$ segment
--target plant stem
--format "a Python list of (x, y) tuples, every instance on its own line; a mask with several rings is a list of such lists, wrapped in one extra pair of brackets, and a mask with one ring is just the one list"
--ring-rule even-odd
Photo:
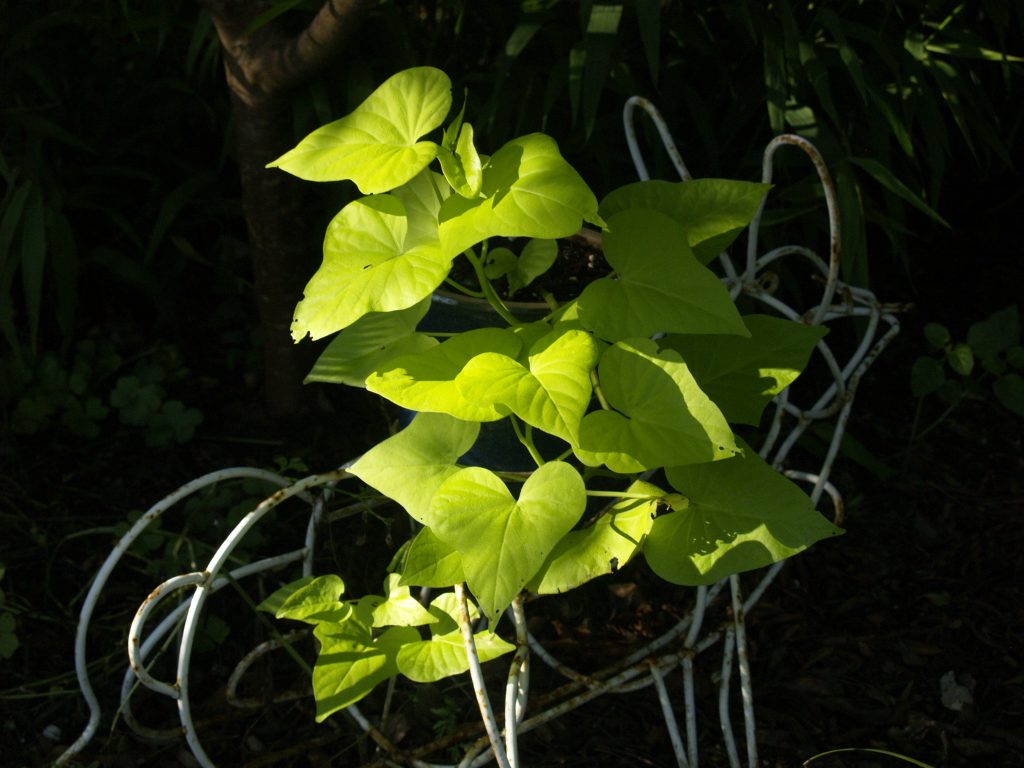
[(462, 285), (459, 283), (447, 277), (444, 282), (453, 289), (466, 295), (476, 298), (485, 298), (484, 292), (479, 291), (475, 291)]
[(597, 397), (602, 409), (607, 410), (613, 410), (604, 395), (601, 387), (596, 368), (590, 371), (590, 376), (594, 393)]
[(520, 425), (518, 420), (514, 416), (510, 416), (511, 423), (518, 439), (526, 448), (534, 461), (538, 467), (543, 466), (545, 462), (543, 458), (539, 453), (534, 444), (532, 436), (533, 427), (527, 424), (524, 432)]
[(469, 248), (464, 254), (473, 267), (485, 298), (499, 315), (511, 326), (521, 325), (498, 295), (485, 273), (482, 260)]
[(646, 500), (655, 500), (663, 498), (661, 495), (653, 494), (610, 491), (587, 490), (586, 495), (594, 497), (629, 499)]

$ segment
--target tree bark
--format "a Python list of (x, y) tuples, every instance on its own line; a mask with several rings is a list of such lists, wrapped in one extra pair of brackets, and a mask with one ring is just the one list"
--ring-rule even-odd
[(210, 14), (222, 45), (226, 79), (230, 91), (241, 180), (243, 209), (249, 235), (254, 284), (264, 348), (265, 393), (270, 413), (278, 417), (292, 415), (303, 410), (302, 382), (308, 362), (304, 350), (293, 345), (290, 334), (292, 312), (304, 285), (319, 263), (319, 235), (304, 206), (307, 185), (278, 170), (264, 167), (294, 145), (289, 97), (291, 90), (305, 82), (338, 56), (366, 11), (376, 4), (376, 0), (327, 0), (305, 30), (291, 37), (273, 22), (247, 34), (244, 30), (260, 11), (257, 0), (200, 0)]

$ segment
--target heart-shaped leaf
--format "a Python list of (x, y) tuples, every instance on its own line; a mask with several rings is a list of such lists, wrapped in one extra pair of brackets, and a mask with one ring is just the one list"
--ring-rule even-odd
[[(424, 683), (433, 682), (468, 671), (469, 663), (461, 631), (456, 630), (447, 634), (436, 636), (429, 640), (407, 644), (400, 649), (397, 658), (397, 665), (400, 672), (412, 681)], [(489, 631), (483, 631), (473, 635), (478, 657), (481, 662), (487, 662), (515, 650), (515, 646)]]
[(514, 358), (520, 351), (521, 344), (516, 334), (506, 329), (481, 328), (466, 332), (413, 356), (404, 356), (388, 360), (366, 380), (367, 389), (405, 408), (417, 411), (446, 413), (457, 418), (473, 421), (495, 421), (508, 414), (495, 408), (489, 400), (476, 401), (464, 397), (455, 380), (471, 360), (480, 354), (493, 353)]
[(304, 297), (296, 307), (292, 330), (293, 338), (297, 341), (309, 334), (314, 340), (346, 327), (370, 312), (388, 312), (410, 308), (426, 298), (443, 282), (451, 267), (451, 259), (443, 256), (437, 242), (427, 242), (406, 250), (404, 245), (408, 224), (405, 208), (399, 199), (390, 194), (358, 199), (346, 206), (329, 224), (324, 244), (324, 261), (305, 288)]
[(339, 600), (345, 589), (342, 579), (336, 575), (325, 575), (317, 577), (305, 577), (278, 589), (262, 602), (256, 609), (273, 613), (277, 619), (291, 619), (316, 624), (326, 621), (341, 621), (351, 611), (350, 607)]
[(387, 626), (419, 626), (435, 623), (438, 619), (428, 612), (426, 608), (410, 594), (409, 587), (401, 585), (399, 574), (388, 574), (385, 584), (387, 598), (373, 609), (373, 624), (375, 628)]
[(687, 585), (710, 584), (732, 574), (768, 565), (802, 551), (818, 540), (843, 533), (816, 511), (809, 497), (796, 485), (775, 471), (751, 450), (747, 449), (743, 454), (724, 461), (667, 469), (667, 476), (673, 487), (689, 500), (688, 508), (660, 516), (655, 520), (644, 546), (645, 558), (654, 572), (671, 583)]
[(332, 633), (331, 624), (320, 624), (314, 633), (321, 644), (320, 652), (313, 670), (312, 682), (316, 703), (316, 721), (321, 722), (333, 713), (357, 702), (371, 692), (376, 685), (398, 674), (397, 657), (402, 646), (420, 641), (419, 633), (414, 627), (391, 627), (375, 640), (339, 629), (337, 634)]
[(349, 468), (350, 472), (380, 492), (399, 503), (415, 519), (424, 522), (434, 493), (442, 482), (460, 469), (454, 462), (472, 447), (479, 432), (479, 424), (458, 420), (442, 414), (421, 413), (402, 431), (371, 449)]
[(613, 572), (627, 564), (640, 547), (655, 518), (660, 496), (665, 496), (664, 491), (649, 483), (638, 481), (629, 486), (627, 492), (631, 494), (651, 494), (652, 499), (623, 499), (615, 504), (591, 526), (577, 531), (571, 531), (559, 541), (538, 573), (528, 585), (530, 591), (539, 594), (554, 594), (568, 591), (596, 577)]
[(508, 142), (492, 156), (483, 170), (481, 197), (471, 199), (452, 195), (441, 205), (440, 216), (441, 240), (445, 253), (457, 254), (486, 239), (495, 236), (549, 238), (565, 237), (578, 231), (584, 221), (598, 221), (596, 198), (579, 175), (562, 157), (554, 140), (544, 134), (531, 134)]
[(713, 273), (697, 261), (686, 242), (686, 233), (679, 224), (661, 213), (644, 210), (627, 210), (610, 217), (603, 239), (606, 259), (616, 272), (616, 277), (601, 278), (588, 285), (578, 299), (580, 321), (602, 338), (613, 341), (665, 332), (697, 334), (736, 334), (747, 337), (748, 332), (727, 290)]
[(438, 151), (438, 144), (417, 139), (441, 125), (451, 106), (451, 86), (449, 78), (442, 71), (427, 66), (403, 71), (389, 78), (349, 115), (315, 130), (290, 151), (270, 164), (301, 178), (314, 181), (353, 180), (363, 194), (385, 192), (399, 186), (415, 176), (433, 160)]
[(430, 307), (430, 300), (426, 299), (406, 310), (384, 313), (372, 313), (365, 315), (335, 336), (320, 356), (305, 380), (306, 383), (315, 381), (344, 384), (357, 387), (363, 387), (368, 376), (385, 361), (398, 356), (414, 354), (436, 346), (437, 342), (429, 336), (414, 333), (416, 326)]
[(656, 180), (638, 182), (615, 189), (601, 202), (600, 215), (606, 220), (623, 210), (642, 209), (658, 212), (671, 218), (680, 225), (685, 232), (686, 241), (699, 261), (706, 264), (727, 248), (751, 221), (771, 185), (720, 179), (699, 179), (674, 183)]
[(765, 406), (778, 394), (795, 380), (803, 370), (814, 347), (829, 331), (824, 326), (813, 326), (764, 315), (749, 315), (742, 318), (750, 333), (748, 338), (732, 335), (667, 336), (659, 341), (660, 346), (678, 351), (702, 389), (721, 409), (729, 421), (758, 426)]
[(402, 567), (400, 584), (431, 587), (448, 587), (465, 580), (462, 565), (462, 558), (457, 550), (439, 539), (430, 528), (424, 527), (413, 538)]
[(491, 353), (476, 356), (466, 364), (456, 380), (461, 394), (467, 401), (494, 405), (501, 413), (513, 412), (529, 424), (559, 437), (572, 444), (577, 444), (579, 425), (592, 396), (590, 373), (598, 359), (598, 346), (590, 334), (581, 330), (552, 331), (531, 346), (527, 368), (507, 355)]
[(618, 342), (603, 353), (598, 369), (601, 388), (608, 402), (615, 410), (594, 411), (586, 415), (581, 424), (578, 457), (591, 467), (606, 464), (612, 471), (631, 473), (663, 466), (711, 461), (734, 455), (737, 450), (734, 437), (722, 413), (700, 388), (683, 360), (672, 350), (658, 352), (656, 343), (647, 339), (635, 339), (627, 342)]
[(467, 583), (479, 602), (482, 611), (493, 623), (541, 566), (555, 545), (577, 522), (585, 509), (586, 493), (582, 478), (575, 469), (563, 462), (549, 462), (538, 469), (525, 481), (517, 501), (496, 474), (479, 467), (468, 467), (449, 477), (434, 494), (427, 523), (440, 539), (461, 552)]

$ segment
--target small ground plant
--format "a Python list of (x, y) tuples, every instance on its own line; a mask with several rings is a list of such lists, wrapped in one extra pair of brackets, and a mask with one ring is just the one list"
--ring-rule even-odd
[[(416, 415), (409, 425), (359, 458), (347, 471), (406, 509), (417, 531), (390, 564), (381, 594), (346, 598), (341, 575), (311, 576), (276, 592), (262, 607), (278, 616), (314, 624), (321, 651), (312, 675), (319, 720), (356, 702), (381, 682), (399, 675), (423, 683), (465, 672), (473, 649), (484, 662), (516, 649), (496, 632), (505, 611), (519, 612), (524, 594), (565, 593), (642, 555), (654, 573), (675, 585), (703, 585), (781, 560), (841, 531), (817, 513), (808, 495), (769, 466), (733, 430), (733, 425), (757, 426), (767, 403), (799, 375), (824, 328), (763, 315), (742, 315), (708, 264), (748, 225), (758, 209), (768, 185), (733, 181), (641, 182), (613, 190), (600, 203), (549, 136), (537, 133), (513, 139), (489, 156), (479, 154), (462, 107), (435, 142), (423, 137), (441, 127), (452, 109), (451, 84), (444, 72), (425, 67), (402, 71), (385, 82), (348, 116), (320, 128), (271, 165), (312, 181), (352, 180), (365, 195), (343, 208), (327, 227), (322, 266), (308, 283), (291, 328), (296, 340), (336, 335), (314, 368), (313, 378), (364, 387)], [(536, 321), (518, 320), (493, 287), (498, 276), (524, 286), (544, 270), (529, 258), (546, 245), (492, 258), (492, 238), (556, 239), (575, 234), (585, 222), (600, 229), (606, 261), (613, 271)], [(443, 286), (486, 299), (505, 327), (418, 332), (435, 291)], [(486, 422), (508, 421), (536, 466), (526, 473), (466, 460)], [(472, 289), (449, 278), (454, 262), (466, 260), (477, 278)], [(426, 605), (412, 597), (411, 587), (447, 588)]]

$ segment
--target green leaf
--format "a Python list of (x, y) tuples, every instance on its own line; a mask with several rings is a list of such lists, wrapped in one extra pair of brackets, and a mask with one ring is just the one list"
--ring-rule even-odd
[(558, 252), (558, 246), (556, 240), (531, 239), (523, 249), (508, 276), (508, 292), (510, 296), (531, 284), (533, 280), (547, 272), (555, 262)]
[(925, 325), (923, 331), (928, 344), (935, 350), (942, 350), (951, 343), (951, 335), (947, 327), (939, 323), (931, 322)]
[(644, 209), (660, 213), (672, 219), (685, 231), (685, 240), (701, 264), (708, 263), (728, 247), (752, 220), (771, 185), (722, 179), (697, 179), (674, 183), (658, 180), (636, 182), (616, 189), (603, 199), (600, 206), (600, 214), (606, 221), (616, 214), (626, 210)]
[(441, 125), (451, 106), (451, 82), (442, 71), (429, 67), (419, 67), (400, 72), (388, 79), (348, 116), (313, 131), (294, 148), (270, 164), (301, 178), (313, 181), (333, 181), (347, 179), (354, 181), (364, 195), (388, 191), (409, 181), (428, 165), (438, 153), (438, 144), (417, 139)]
[(814, 347), (829, 331), (824, 326), (812, 326), (764, 315), (747, 315), (742, 318), (751, 335), (746, 338), (733, 335), (667, 336), (659, 341), (660, 346), (678, 351), (701, 388), (722, 411), (729, 422), (758, 425), (765, 407), (772, 399), (795, 380), (803, 370)]
[(345, 589), (342, 579), (336, 575), (326, 575), (318, 577), (305, 577), (280, 588), (258, 605), (256, 609), (272, 613), (277, 619), (291, 619), (313, 624), (318, 624), (325, 621), (334, 622), (343, 621), (352, 611), (352, 607), (339, 600)]
[(481, 159), (473, 143), (473, 129), (471, 124), (463, 123), (454, 150), (441, 146), (438, 156), (442, 170), (447, 181), (460, 196), (471, 199), (477, 197), (481, 190), (483, 176)]
[(400, 581), (401, 577), (397, 574), (388, 574), (385, 584), (388, 598), (373, 609), (373, 624), (375, 628), (386, 626), (419, 626), (435, 623), (438, 619), (426, 610), (419, 601), (412, 597), (408, 586), (401, 585)]
[(640, 548), (643, 540), (650, 529), (657, 512), (660, 497), (665, 495), (664, 491), (649, 483), (638, 481), (630, 485), (626, 492), (633, 494), (650, 493), (654, 499), (623, 499), (615, 504), (591, 526), (568, 534), (559, 541), (538, 573), (528, 585), (530, 591), (539, 594), (553, 594), (569, 591), (590, 580), (625, 566)]
[(1024, 417), (1024, 378), (1015, 373), (1010, 373), (997, 378), (993, 385), (994, 393), (1001, 404), (1009, 410)]
[(529, 424), (559, 437), (574, 445), (578, 442), (579, 424), (590, 402), (592, 391), (590, 373), (596, 364), (599, 353), (598, 345), (589, 333), (579, 330), (561, 330), (549, 333), (533, 344), (530, 349), (527, 368), (511, 357), (503, 354), (489, 353), (478, 355), (469, 361), (457, 376), (456, 382), (460, 393), (466, 401), (493, 407), (503, 415), (513, 412)]
[(431, 587), (448, 587), (465, 580), (462, 565), (462, 557), (456, 549), (440, 540), (429, 527), (424, 527), (416, 534), (406, 555), (401, 574), (401, 584)]
[(316, 704), (316, 721), (321, 722), (335, 712), (357, 702), (371, 692), (376, 685), (398, 674), (397, 656), (402, 646), (420, 641), (419, 633), (414, 627), (391, 627), (373, 641), (361, 633), (348, 631), (347, 623), (342, 625), (320, 624), (314, 632), (321, 645), (312, 680)]
[(586, 505), (586, 493), (582, 478), (575, 469), (563, 462), (550, 462), (537, 469), (523, 484), (517, 501), (496, 474), (479, 467), (466, 468), (448, 478), (435, 493), (426, 522), (440, 539), (461, 552), (467, 583), (480, 604), (481, 610), (493, 623), (542, 565), (555, 545), (581, 517)]
[(946, 381), (945, 372), (941, 361), (928, 357), (923, 356), (916, 359), (911, 370), (910, 388), (913, 395), (917, 397), (923, 397), (939, 390)]
[(657, 212), (645, 210), (626, 210), (609, 217), (604, 239), (605, 257), (616, 272), (617, 278), (602, 278), (588, 285), (578, 300), (580, 321), (600, 337), (612, 341), (648, 336), (661, 332), (749, 335), (727, 290), (713, 273), (697, 261), (687, 244), (684, 229), (673, 220)]
[(292, 337), (297, 341), (309, 334), (314, 340), (347, 327), (370, 312), (388, 312), (410, 308), (429, 296), (444, 280), (451, 268), (451, 259), (443, 256), (436, 242), (424, 242), (407, 249), (405, 245), (408, 221), (405, 205), (391, 194), (358, 199), (346, 206), (329, 224), (324, 243), (324, 261), (305, 288), (304, 297), (297, 305), (292, 326)]
[(440, 206), (440, 239), (445, 253), (457, 254), (492, 236), (547, 238), (551, 239), (568, 236), (578, 231), (584, 221), (598, 221), (596, 198), (576, 171), (562, 157), (554, 140), (544, 134), (532, 134), (509, 141), (492, 156), (483, 170), (481, 197), (470, 199), (452, 195)]
[(816, 511), (809, 497), (793, 483), (778, 473), (748, 448), (745, 453), (724, 461), (667, 469), (667, 476), (672, 486), (689, 500), (688, 508), (657, 517), (644, 544), (644, 555), (653, 572), (670, 582), (685, 585), (710, 584), (730, 575), (768, 565), (802, 551), (820, 539), (841, 534), (841, 530), (830, 523)]
[[(429, 640), (410, 643), (400, 649), (397, 658), (397, 665), (400, 672), (415, 682), (426, 683), (433, 682), (468, 671), (469, 667), (468, 657), (460, 629), (447, 634), (436, 636)], [(489, 631), (483, 631), (474, 635), (477, 655), (482, 663), (492, 660), (515, 650), (515, 646)]]
[(163, 393), (160, 387), (154, 384), (142, 384), (136, 376), (123, 376), (118, 378), (116, 385), (110, 396), (110, 404), (119, 411), (120, 421), (124, 424), (135, 426), (144, 426), (159, 411)]
[(936, 222), (947, 228), (952, 226), (932, 208), (919, 196), (912, 191), (885, 166), (876, 160), (869, 158), (850, 157), (849, 161), (867, 171), (875, 180), (892, 193), (901, 198)]
[(434, 346), (438, 343), (429, 336), (414, 333), (416, 326), (431, 307), (429, 298), (405, 310), (383, 313), (372, 313), (365, 315), (337, 334), (320, 356), (305, 380), (306, 384), (313, 381), (344, 384), (363, 388), (366, 379), (372, 372), (391, 358), (418, 353)]
[(958, 343), (950, 348), (946, 354), (946, 359), (952, 369), (958, 374), (962, 376), (969, 376), (974, 366), (974, 355), (970, 346), (963, 343)]
[(515, 358), (520, 351), (521, 342), (515, 334), (505, 329), (491, 328), (480, 328), (463, 333), (418, 354), (388, 359), (365, 380), (367, 389), (407, 409), (419, 411), (444, 413), (470, 421), (496, 421), (508, 413), (497, 409), (492, 402), (469, 400), (462, 395), (456, 379), (471, 360), (481, 354), (490, 353)]
[(497, 247), (488, 250), (487, 255), (483, 263), (485, 275), (491, 280), (496, 280), (509, 274), (516, 268), (518, 262), (518, 258), (509, 248)]
[(723, 459), (737, 453), (735, 439), (722, 413), (700, 388), (684, 361), (672, 350), (658, 351), (655, 342), (646, 338), (617, 343), (603, 353), (598, 369), (601, 388), (608, 402), (615, 410), (602, 410), (588, 413), (581, 423), (579, 458), (590, 467), (605, 464), (615, 472), (631, 473), (658, 467)]
[(1016, 306), (1011, 306), (994, 313), (984, 320), (973, 324), (968, 331), (967, 342), (976, 355), (983, 360), (991, 359), (1020, 342), (1019, 312)]
[(444, 481), (459, 470), (455, 462), (473, 446), (479, 432), (480, 424), (461, 421), (442, 414), (421, 413), (416, 416), (410, 425), (396, 435), (380, 443), (365, 454), (349, 468), (350, 472), (372, 487), (400, 504), (416, 520), (425, 523), (433, 495)]

